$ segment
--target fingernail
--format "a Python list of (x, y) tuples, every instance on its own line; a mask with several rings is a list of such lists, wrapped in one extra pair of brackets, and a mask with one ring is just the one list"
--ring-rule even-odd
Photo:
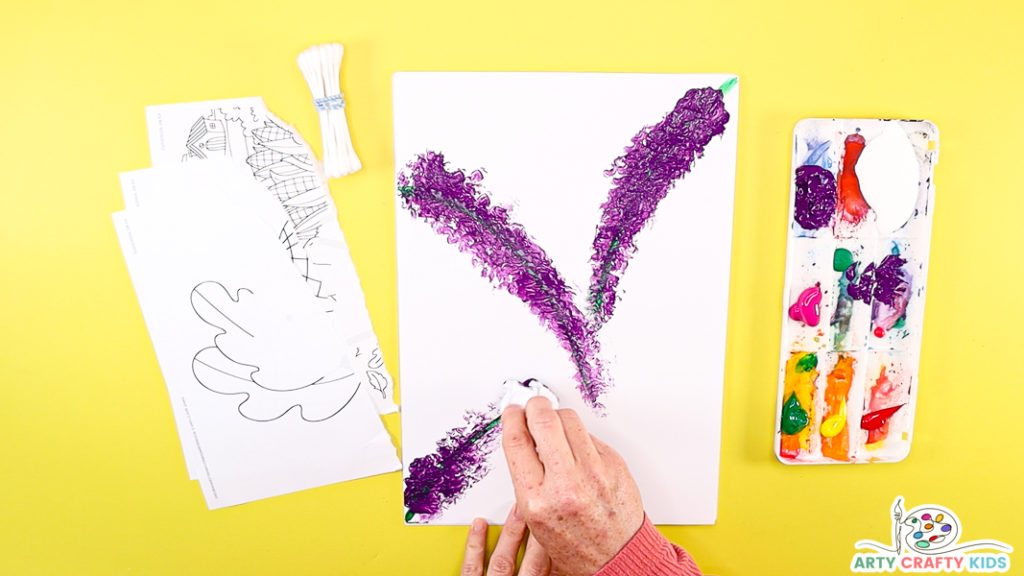
[(479, 533), (483, 531), (486, 527), (486, 522), (481, 518), (477, 518), (472, 521), (471, 528), (472, 533)]

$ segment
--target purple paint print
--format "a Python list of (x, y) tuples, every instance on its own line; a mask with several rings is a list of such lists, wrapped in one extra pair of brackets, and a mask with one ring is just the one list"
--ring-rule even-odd
[(595, 326), (600, 327), (612, 316), (617, 298), (616, 287), (630, 259), (637, 249), (633, 239), (651, 219), (658, 205), (679, 179), (689, 172), (695, 159), (701, 157), (711, 139), (723, 133), (730, 116), (724, 107), (724, 91), (710, 87), (689, 90), (660, 123), (642, 128), (632, 139), (632, 144), (626, 147), (625, 154), (616, 159), (606, 175), (613, 178), (614, 185), (602, 207), (602, 215), (593, 244), (592, 273), (588, 296), (591, 315)]
[(445, 438), (437, 442), (436, 452), (413, 460), (409, 466), (408, 475), (405, 480), (404, 501), (406, 509), (405, 520), (409, 522), (424, 523), (433, 520), (445, 509), (460, 499), (467, 490), (488, 474), (490, 468), (488, 457), (500, 443), (500, 413), (497, 406), (493, 405), (485, 412), (468, 411), (464, 416), (467, 425), (450, 430)]
[(587, 404), (596, 409), (603, 408), (598, 399), (606, 386), (600, 361), (598, 342), (584, 315), (574, 303), (574, 293), (555, 268), (543, 249), (527, 234), (522, 225), (512, 221), (507, 208), (493, 205), (489, 196), (479, 188), (483, 175), (478, 171), (467, 177), (463, 170), (448, 170), (442, 153), (427, 152), (408, 164), (409, 174), (399, 174), (398, 190), (405, 207), (416, 217), (423, 219), (461, 251), (471, 254), (483, 277), (520, 299), (558, 339), (561, 345), (570, 355), (576, 370), (579, 391)]
[(827, 226), (835, 213), (837, 200), (836, 181), (834, 175), (829, 171), (819, 166), (813, 165), (805, 165), (797, 168), (795, 172), (795, 195), (794, 218), (799, 225), (807, 230), (816, 230)]

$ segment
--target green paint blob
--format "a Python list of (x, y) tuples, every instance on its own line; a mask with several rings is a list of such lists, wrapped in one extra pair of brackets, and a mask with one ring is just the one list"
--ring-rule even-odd
[(403, 197), (407, 197), (412, 195), (416, 189), (412, 186), (399, 186), (398, 191)]
[(833, 262), (833, 269), (838, 272), (842, 272), (848, 269), (854, 262), (852, 253), (848, 250), (843, 248), (839, 248), (835, 250)]
[(408, 523), (413, 519), (414, 515), (414, 514), (411, 510), (406, 512), (405, 517), (405, 522)]
[(798, 373), (806, 373), (816, 368), (818, 363), (817, 357), (815, 353), (807, 353), (795, 364), (795, 371)]
[(738, 82), (738, 77), (734, 76), (722, 84), (719, 89), (724, 95), (728, 93)]
[(906, 317), (907, 316), (903, 315), (896, 321), (893, 327), (894, 328), (899, 329), (897, 328), (902, 328), (905, 326), (906, 322)]
[(798, 433), (808, 425), (809, 421), (809, 415), (801, 406), (794, 391), (785, 403), (783, 409), (781, 427), (783, 433), (790, 435)]

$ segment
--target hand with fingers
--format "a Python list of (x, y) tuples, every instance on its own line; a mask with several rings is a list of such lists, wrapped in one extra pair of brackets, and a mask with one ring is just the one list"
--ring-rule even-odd
[[(547, 576), (550, 572), (550, 560), (546, 552), (528, 532), (525, 521), (515, 506), (510, 512), (492, 553), (485, 573), (484, 569), (487, 538), (487, 523), (482, 519), (477, 517), (472, 523), (467, 540), (461, 576), (511, 576), (515, 574), (522, 576)], [(525, 539), (527, 544), (517, 573), (516, 569), (517, 557)]]
[(534, 537), (542, 544), (556, 570), (569, 576), (594, 574), (621, 550), (640, 529), (645, 517), (640, 493), (622, 458), (611, 448), (588, 433), (578, 415), (572, 410), (554, 410), (546, 398), (538, 397), (530, 399), (525, 408), (510, 406), (502, 413), (503, 445), (515, 489), (517, 505)]
[(646, 516), (638, 488), (623, 460), (616, 451), (587, 432), (579, 416), (572, 410), (554, 410), (548, 399), (539, 396), (530, 399), (524, 408), (512, 404), (502, 414), (504, 451), (515, 490), (516, 506), (499, 540), (491, 564), (508, 570), (486, 574), (512, 574), (514, 554), (527, 529), (530, 538), (519, 574), (546, 574), (541, 565), (560, 576), (636, 576), (700, 576), (701, 572), (687, 552), (664, 538)]

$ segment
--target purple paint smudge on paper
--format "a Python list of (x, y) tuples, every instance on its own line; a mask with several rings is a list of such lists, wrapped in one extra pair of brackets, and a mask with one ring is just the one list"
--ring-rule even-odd
[(601, 220), (593, 243), (592, 272), (589, 293), (590, 310), (594, 324), (599, 328), (612, 316), (617, 297), (616, 290), (621, 275), (636, 249), (634, 238), (653, 215), (659, 203), (680, 178), (690, 170), (695, 159), (703, 156), (704, 148), (712, 138), (723, 133), (730, 116), (724, 106), (724, 95), (721, 90), (708, 87), (689, 90), (660, 123), (643, 128), (632, 139), (632, 143), (605, 174), (613, 178), (614, 186), (602, 208)]
[(796, 168), (795, 175), (796, 197), (794, 211), (794, 218), (801, 227), (808, 230), (816, 230), (827, 226), (831, 221), (836, 209), (837, 197), (835, 176), (829, 171), (819, 166), (813, 165), (806, 165)]
[(500, 415), (496, 405), (491, 405), (487, 412), (468, 411), (464, 416), (466, 425), (448, 431), (447, 436), (438, 442), (436, 452), (415, 459), (410, 463), (408, 475), (405, 480), (404, 501), (406, 509), (406, 521), (418, 520), (426, 523), (435, 518), (445, 509), (457, 501), (472, 486), (488, 474), (490, 468), (488, 457), (500, 443)]
[(483, 277), (525, 302), (544, 326), (555, 334), (561, 345), (570, 355), (577, 370), (578, 388), (584, 400), (593, 408), (600, 409), (599, 397), (606, 387), (599, 355), (599, 344), (585, 317), (573, 300), (574, 293), (555, 268), (543, 249), (533, 241), (521, 225), (512, 221), (507, 208), (493, 205), (488, 195), (478, 187), (483, 176), (478, 171), (468, 178), (462, 170), (448, 170), (442, 153), (427, 152), (408, 164), (410, 174), (399, 174), (398, 189), (406, 208), (414, 215), (430, 223), (436, 232), (444, 236), (461, 251), (471, 254)]

